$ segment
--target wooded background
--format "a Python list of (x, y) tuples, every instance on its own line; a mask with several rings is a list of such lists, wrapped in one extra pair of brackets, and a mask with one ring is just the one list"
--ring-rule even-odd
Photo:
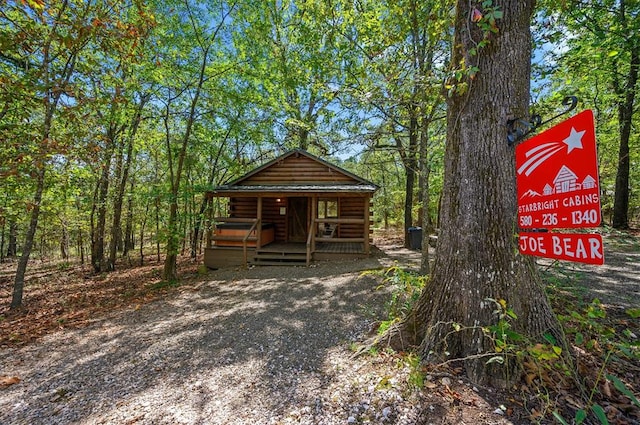
[[(198, 256), (202, 248), (206, 189), (238, 176), (292, 148), (304, 148), (381, 186), (373, 204), (376, 227), (436, 226), (442, 182), (447, 96), (464, 95), (466, 80), (483, 71), (463, 63), (451, 63), (453, 2), (440, 0), (359, 0), (125, 1), (0, 1), (0, 261), (19, 258), (16, 282), (24, 279), (30, 257), (90, 263), (96, 273), (115, 269), (122, 255), (136, 262), (180, 255)], [(562, 99), (570, 94), (579, 97), (578, 111), (589, 108), (595, 111), (604, 223), (621, 229), (635, 223), (640, 214), (638, 151), (638, 73), (640, 69), (640, 0), (538, 2), (532, 29), (534, 43), (531, 112), (547, 117), (562, 109)], [(469, 24), (484, 25), (488, 35), (501, 17), (499, 5), (487, 0), (475, 4)], [(165, 269), (165, 279), (176, 279), (175, 270)]]

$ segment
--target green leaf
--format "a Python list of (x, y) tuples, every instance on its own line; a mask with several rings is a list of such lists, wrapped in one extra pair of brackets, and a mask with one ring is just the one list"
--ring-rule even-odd
[(502, 19), (504, 15), (503, 11), (499, 10), (497, 10), (493, 12), (493, 17), (494, 15), (495, 19)]
[(587, 412), (583, 409), (581, 409), (577, 411), (575, 417), (575, 423), (579, 425), (580, 424), (585, 420), (587, 416)]
[(592, 410), (597, 418), (600, 420), (601, 424), (606, 425), (610, 424), (609, 423), (606, 414), (603, 408), (599, 405), (596, 404), (592, 406)]
[(575, 344), (578, 345), (582, 345), (584, 341), (584, 336), (581, 332), (577, 332), (575, 335)]
[(640, 408), (640, 403), (633, 393), (630, 391), (620, 379), (613, 375), (607, 374), (607, 379), (613, 382), (615, 388), (621, 392), (632, 400), (633, 404)]
[(547, 333), (543, 335), (545, 340), (554, 345), (558, 342), (557, 341), (555, 337), (551, 334)]
[(620, 52), (613, 50), (615, 51), (611, 51), (608, 53), (608, 57), (613, 57), (618, 55), (619, 53)]
[(630, 308), (625, 311), (627, 315), (634, 319), (640, 318), (640, 308)]
[(567, 421), (556, 411), (555, 412), (554, 410), (553, 415), (558, 421), (559, 422), (563, 425), (569, 425)]

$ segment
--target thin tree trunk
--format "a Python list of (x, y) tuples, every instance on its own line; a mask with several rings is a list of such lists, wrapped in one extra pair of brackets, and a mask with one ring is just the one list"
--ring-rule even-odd
[[(194, 226), (193, 237), (193, 241), (191, 249), (191, 258), (195, 259), (197, 255), (196, 250), (196, 245), (198, 240), (201, 239), (200, 230), (205, 219), (205, 213), (209, 199), (205, 196), (202, 201), (200, 207)], [(215, 158), (211, 166), (211, 171), (207, 182), (209, 186), (212, 186), (216, 177), (219, 160), (223, 151), (227, 144), (228, 139), (231, 133), (232, 128), (229, 127), (222, 142), (218, 147)]]
[[(51, 128), (54, 114), (58, 104), (62, 90), (54, 92), (53, 88), (50, 67), (53, 60), (50, 51), (53, 37), (57, 35), (57, 27), (60, 18), (66, 10), (67, 2), (63, 2), (58, 9), (54, 24), (50, 32), (50, 36), (43, 45), (41, 67), (43, 86), (47, 88), (47, 92), (44, 97), (44, 113), (42, 129), (40, 135), (39, 154), (34, 163), (34, 170), (36, 174), (36, 189), (32, 204), (30, 221), (21, 255), (16, 272), (10, 308), (15, 309), (22, 307), (25, 274), (31, 253), (36, 233), (44, 188), (47, 163), (47, 148), (51, 134)], [(73, 51), (68, 58), (57, 82), (59, 88), (65, 88), (74, 72), (78, 51)]]
[(616, 91), (623, 100), (618, 103), (618, 112), (620, 143), (618, 157), (618, 166), (616, 176), (612, 226), (617, 229), (625, 229), (629, 228), (628, 212), (629, 208), (629, 185), (630, 163), (630, 154), (629, 143), (633, 121), (634, 107), (635, 96), (640, 67), (640, 44), (636, 43), (636, 47), (632, 49), (631, 53), (630, 68), (624, 90), (618, 87)]
[[(118, 249), (121, 244), (122, 236), (121, 221), (124, 192), (124, 188), (127, 182), (122, 175), (123, 159), (123, 153), (121, 152), (117, 155), (116, 170), (116, 175), (115, 180), (117, 184), (116, 192), (114, 196), (112, 211), (112, 219), (111, 234), (108, 247), (109, 253), (106, 264), (107, 270), (114, 270)], [(129, 141), (129, 145), (131, 145), (131, 141)]]
[[(92, 235), (91, 263), (95, 273), (103, 272), (106, 268), (104, 255), (105, 241), (106, 213), (106, 207), (109, 182), (109, 171), (111, 167), (112, 148), (108, 148), (105, 152), (105, 157), (102, 166), (101, 174), (97, 185), (95, 205), (97, 210), (97, 222)], [(107, 134), (107, 142), (111, 147), (114, 142)]]
[(409, 232), (409, 228), (413, 225), (413, 216), (414, 194), (416, 180), (416, 176), (418, 149), (418, 126), (417, 109), (415, 105), (411, 104), (408, 108), (410, 117), (408, 130), (409, 136), (409, 144), (408, 149), (404, 149), (399, 138), (396, 138), (396, 142), (403, 164), (405, 172), (405, 192), (404, 215), (404, 245), (407, 249), (411, 247)]
[(60, 248), (61, 256), (63, 260), (67, 260), (69, 256), (69, 235), (66, 223), (63, 220), (61, 223), (61, 229)]
[(7, 252), (6, 256), (9, 258), (14, 258), (17, 254), (17, 236), (18, 230), (17, 223), (15, 219), (11, 219), (9, 223), (9, 230), (8, 241)]
[(423, 116), (423, 126), (421, 134), (420, 151), (420, 170), (419, 185), (422, 196), (422, 220), (421, 263), (420, 270), (421, 274), (426, 275), (430, 274), (429, 253), (429, 239), (431, 227), (429, 209), (430, 198), (429, 191), (429, 183), (430, 167), (427, 156), (428, 132), (427, 119)]
[(123, 255), (127, 255), (130, 250), (134, 249), (135, 245), (134, 239), (133, 220), (133, 199), (134, 183), (133, 178), (130, 184), (130, 189), (127, 204), (127, 216), (125, 228), (125, 235), (124, 250)]
[(84, 242), (82, 234), (82, 230), (78, 227), (78, 238), (77, 236), (78, 251), (80, 258), (81, 265), (84, 265), (85, 261), (84, 254)]
[(405, 184), (405, 192), (404, 215), (405, 248), (411, 248), (411, 241), (409, 235), (409, 228), (413, 226), (413, 216), (412, 212), (413, 206), (413, 195), (416, 177), (415, 168), (412, 164), (408, 164), (405, 168), (405, 175), (406, 179)]
[(160, 200), (159, 196), (156, 196), (155, 201), (155, 213), (156, 235), (156, 247), (157, 261), (160, 262), (161, 260), (160, 236), (160, 218), (159, 214), (160, 204)]
[(111, 237), (109, 247), (109, 256), (107, 266), (109, 270), (114, 270), (118, 248), (123, 248), (121, 222), (122, 208), (126, 186), (128, 182), (133, 154), (133, 143), (142, 118), (142, 112), (146, 103), (150, 99), (150, 95), (146, 94), (141, 97), (140, 103), (136, 107), (135, 113), (127, 134), (126, 153), (121, 150), (118, 155), (117, 164), (116, 182), (118, 183), (117, 189), (114, 200), (113, 211), (113, 218), (111, 232)]
[(33, 204), (31, 212), (31, 217), (20, 259), (19, 260), (15, 278), (10, 309), (16, 309), (22, 306), (25, 275), (34, 240), (37, 227), (45, 180), (45, 161), (42, 160), (37, 170), (36, 185), (36, 191), (33, 200)]
[(5, 245), (5, 239), (6, 221), (4, 217), (0, 217), (0, 222), (2, 222), (2, 227), (0, 239), (0, 263), (3, 263), (5, 258), (5, 251), (4, 253)]
[[(177, 160), (177, 168), (174, 175), (169, 134), (167, 133), (166, 141), (169, 158), (169, 165), (171, 189), (170, 208), (168, 223), (168, 233), (167, 252), (164, 265), (163, 278), (167, 281), (176, 281), (178, 277), (177, 274), (177, 258), (179, 243), (179, 239), (177, 231), (178, 217), (178, 193), (181, 182), (183, 168), (194, 122), (196, 109), (201, 92), (205, 79), (205, 73), (210, 45), (203, 48), (203, 54), (198, 81), (193, 98), (190, 105), (190, 109)], [(165, 126), (168, 132), (168, 117), (168, 110), (165, 118)]]
[(146, 206), (146, 207), (143, 219), (140, 226), (140, 266), (144, 266), (144, 235), (147, 218), (149, 210), (149, 201)]

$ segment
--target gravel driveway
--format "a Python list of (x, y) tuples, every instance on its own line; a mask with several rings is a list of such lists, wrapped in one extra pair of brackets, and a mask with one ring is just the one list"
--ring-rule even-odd
[(334, 380), (359, 364), (350, 359), (349, 344), (363, 334), (380, 315), (388, 295), (375, 289), (376, 282), (371, 278), (359, 276), (359, 270), (380, 267), (379, 259), (322, 264), (313, 268), (265, 267), (243, 271), (227, 269), (212, 272), (197, 284), (183, 287), (179, 295), (132, 310), (117, 312), (83, 329), (61, 331), (25, 348), (0, 350), (0, 375), (19, 376), (22, 382), (0, 391), (0, 424), (8, 424), (129, 423), (162, 424), (258, 424), (298, 422), (304, 416), (306, 423), (346, 423), (350, 412), (326, 406), (328, 389)]
[[(496, 413), (499, 406), (510, 403), (500, 395), (483, 393), (465, 381), (432, 380), (425, 384), (429, 391), (416, 390), (411, 384), (411, 367), (398, 357), (382, 355), (352, 359), (349, 344), (360, 339), (382, 315), (389, 291), (375, 289), (379, 282), (371, 277), (360, 277), (360, 271), (389, 266), (395, 261), (416, 270), (420, 254), (399, 247), (365, 260), (318, 264), (314, 267), (264, 267), (247, 270), (218, 270), (160, 300), (134, 310), (118, 311), (80, 330), (64, 330), (19, 349), (0, 349), (0, 376), (20, 377), (21, 382), (0, 390), (0, 424), (312, 424), (327, 425), (357, 423), (393, 424), (444, 423), (514, 424)], [(637, 307), (640, 279), (635, 238), (629, 248), (607, 253), (606, 266), (597, 268), (562, 264), (561, 271), (567, 276), (582, 275), (581, 279), (567, 278), (569, 290), (596, 296), (613, 308)], [(451, 384), (459, 398), (451, 399)]]

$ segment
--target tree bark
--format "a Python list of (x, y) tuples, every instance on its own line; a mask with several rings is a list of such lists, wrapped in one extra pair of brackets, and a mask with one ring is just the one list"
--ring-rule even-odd
[(67, 260), (69, 256), (69, 234), (66, 222), (61, 222), (61, 229), (60, 246), (60, 250), (61, 256), (63, 260)]
[[(620, 100), (618, 103), (618, 114), (620, 141), (618, 157), (618, 166), (616, 176), (612, 226), (617, 229), (629, 229), (628, 213), (629, 205), (629, 189), (630, 155), (629, 142), (632, 129), (636, 88), (640, 70), (640, 44), (636, 40), (636, 45), (632, 48), (629, 71), (624, 89), (616, 84), (615, 90)], [(624, 5), (624, 1), (620, 4)]]
[(21, 308), (23, 295), (25, 274), (35, 237), (44, 187), (46, 166), (43, 160), (37, 170), (36, 185), (36, 192), (34, 196), (30, 222), (25, 239), (25, 241), (19, 261), (14, 282), (14, 286), (12, 294), (12, 300), (10, 306), (11, 309)]
[(9, 230), (7, 250), (6, 256), (9, 258), (14, 258), (17, 254), (17, 233), (18, 228), (15, 219), (11, 219), (9, 223)]
[(430, 272), (429, 243), (429, 237), (431, 230), (431, 223), (429, 211), (430, 197), (429, 191), (430, 189), (429, 185), (430, 165), (427, 156), (428, 134), (428, 127), (426, 117), (425, 117), (421, 134), (420, 151), (419, 161), (420, 163), (420, 171), (419, 184), (422, 201), (422, 218), (421, 222), (422, 232), (422, 238), (421, 245), (422, 249), (420, 273), (427, 276)]
[(127, 206), (127, 214), (125, 228), (125, 235), (124, 248), (123, 255), (127, 255), (129, 251), (135, 249), (135, 237), (133, 227), (133, 193), (135, 185), (133, 179), (130, 183), (130, 192), (128, 197)]
[(94, 203), (94, 207), (92, 214), (97, 210), (97, 221), (96, 225), (92, 230), (92, 234), (91, 241), (92, 245), (91, 254), (91, 263), (95, 273), (99, 273), (106, 270), (106, 264), (104, 255), (106, 224), (106, 207), (109, 182), (109, 174), (113, 152), (114, 136), (111, 130), (108, 130), (107, 139), (108, 144), (103, 161), (101, 173), (98, 182), (96, 190), (96, 197)]
[[(534, 0), (506, 0), (501, 5), (505, 18), (498, 20), (499, 34), (490, 34), (490, 43), (475, 56), (469, 53), (485, 35), (471, 20), (470, 2), (459, 0), (457, 4), (454, 48), (452, 64), (476, 64), (480, 71), (474, 78), (457, 81), (459, 91), (448, 99), (447, 126), (447, 139), (440, 233), (431, 278), (412, 311), (399, 325), (388, 332), (383, 340), (396, 348), (418, 346), (423, 359), (432, 363), (458, 358), (463, 363), (468, 377), (477, 383), (503, 386), (511, 376), (510, 361), (503, 365), (487, 364), (488, 355), (495, 352), (492, 340), (484, 335), (482, 327), (498, 323), (494, 303), (488, 299), (503, 300), (518, 315), (512, 326), (517, 333), (539, 339), (547, 332), (564, 342), (561, 329), (552, 311), (532, 260), (519, 255), (514, 234), (516, 227), (516, 196), (514, 150), (506, 142), (506, 123), (509, 118), (526, 116), (528, 111), (531, 43), (529, 27)], [(463, 329), (456, 333), (453, 324), (459, 324)]]
[(0, 217), (0, 223), (2, 223), (2, 228), (0, 232), (0, 263), (4, 262), (5, 254), (4, 250), (5, 248), (5, 233), (6, 221), (4, 217)]

